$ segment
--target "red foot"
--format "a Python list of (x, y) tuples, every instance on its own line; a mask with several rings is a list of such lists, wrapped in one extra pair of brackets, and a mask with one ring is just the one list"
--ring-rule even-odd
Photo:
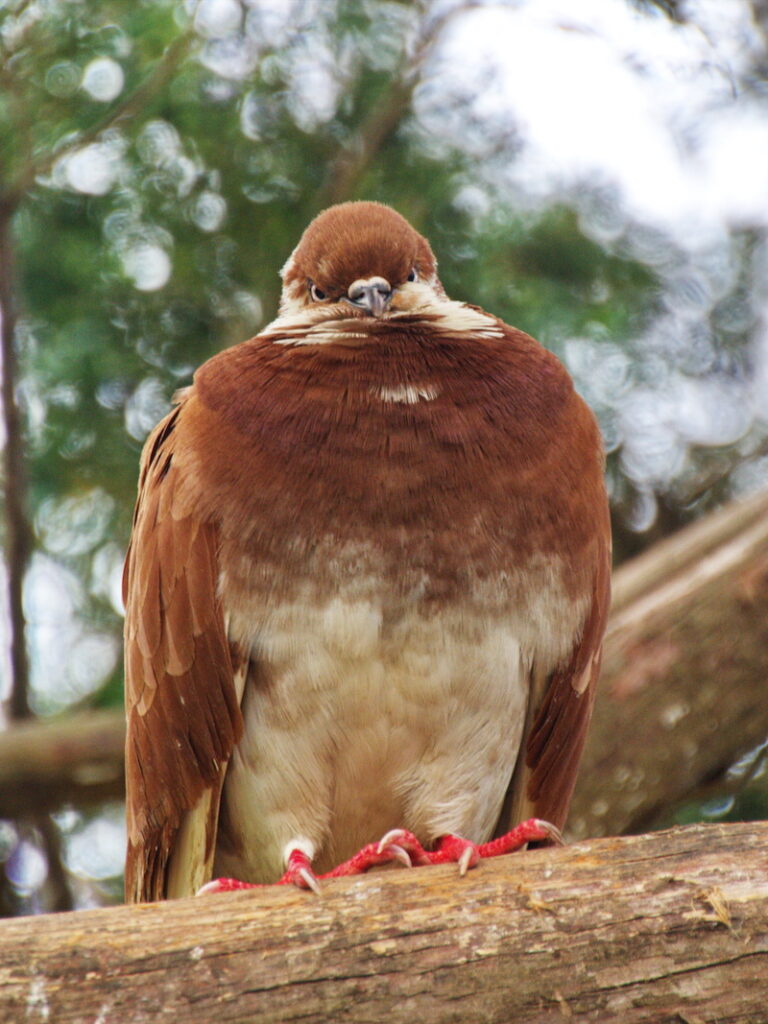
[[(278, 885), (291, 884), (320, 893), (319, 880), (364, 873), (372, 867), (396, 861), (410, 867), (411, 863), (408, 853), (397, 844), (380, 842), (368, 844), (352, 857), (325, 874), (316, 876), (312, 870), (310, 857), (301, 849), (294, 849), (289, 856), (287, 869), (282, 877), (275, 883), (268, 883)], [(198, 890), (197, 895), (263, 887), (263, 884), (245, 882), (231, 878), (219, 878), (207, 883)]]
[[(289, 855), (287, 868), (283, 876), (275, 883), (267, 884), (293, 884), (300, 888), (311, 889), (317, 893), (320, 891), (317, 879), (311, 869), (311, 860), (305, 852), (299, 849), (293, 849)], [(198, 895), (264, 887), (264, 884), (244, 882), (233, 878), (217, 878), (207, 883), (198, 890)]]
[(521, 823), (501, 837), (479, 845), (456, 835), (449, 834), (439, 838), (435, 851), (426, 851), (413, 833), (400, 829), (391, 830), (381, 840), (379, 846), (383, 848), (395, 844), (407, 852), (415, 866), (432, 864), (457, 863), (461, 875), (482, 860), (515, 851), (532, 841), (548, 840), (563, 845), (561, 832), (553, 825), (540, 819), (531, 818)]
[(338, 865), (330, 871), (320, 876), (321, 879), (346, 876), (364, 873), (373, 867), (396, 861), (407, 867), (411, 867), (411, 860), (407, 851), (396, 842), (382, 842), (368, 844), (350, 859)]
[[(561, 832), (553, 825), (540, 819), (533, 818), (523, 822), (501, 837), (479, 845), (456, 835), (449, 834), (440, 838), (435, 851), (426, 851), (413, 833), (403, 829), (396, 829), (389, 832), (377, 843), (368, 844), (352, 857), (325, 874), (316, 876), (312, 870), (310, 857), (299, 848), (291, 851), (285, 873), (275, 884), (280, 885), (290, 884), (320, 893), (319, 880), (361, 874), (376, 866), (396, 861), (408, 867), (457, 862), (461, 876), (483, 859), (502, 855), (519, 849), (528, 842), (547, 840), (563, 845)], [(218, 878), (200, 887), (198, 894), (219, 893), (243, 889), (260, 888), (264, 885), (245, 882), (230, 878)]]

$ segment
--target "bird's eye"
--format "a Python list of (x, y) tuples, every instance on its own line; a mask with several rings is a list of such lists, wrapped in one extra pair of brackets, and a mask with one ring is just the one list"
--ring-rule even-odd
[(417, 267), (413, 267), (409, 273), (407, 277), (407, 282), (416, 282), (418, 279), (418, 272), (416, 268)]
[(321, 302), (327, 298), (327, 294), (317, 287), (314, 283), (310, 283), (310, 295), (313, 301)]

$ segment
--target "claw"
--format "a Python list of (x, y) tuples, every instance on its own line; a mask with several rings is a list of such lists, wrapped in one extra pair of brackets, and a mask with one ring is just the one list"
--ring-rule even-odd
[(562, 846), (566, 845), (561, 831), (553, 824), (543, 819), (532, 819), (536, 826), (546, 833), (548, 838), (557, 845)]
[(392, 855), (394, 859), (398, 861), (406, 867), (410, 869), (413, 865), (411, 858), (406, 850), (402, 847), (394, 843), (390, 843), (385, 846), (384, 850), (388, 851)]
[(476, 846), (468, 845), (461, 854), (458, 860), (459, 875), (462, 877), (465, 876), (470, 866), (473, 866), (473, 860), (476, 861)]
[(306, 867), (300, 867), (296, 873), (297, 878), (293, 880), (298, 884), (299, 878), (304, 886), (312, 891), (317, 895), (321, 895), (321, 888), (319, 882), (314, 874)]
[(392, 829), (383, 836), (379, 841), (376, 848), (376, 852), (380, 854), (384, 852), (386, 847), (395, 846), (404, 852), (403, 847), (398, 844), (409, 837), (404, 829)]
[[(429, 855), (424, 849), (418, 838), (410, 831), (401, 828), (397, 828), (389, 831), (381, 838), (376, 848), (379, 853), (387, 849), (397, 849), (403, 851), (408, 857), (408, 866), (425, 865), (430, 863)], [(396, 853), (397, 859), (401, 859)]]

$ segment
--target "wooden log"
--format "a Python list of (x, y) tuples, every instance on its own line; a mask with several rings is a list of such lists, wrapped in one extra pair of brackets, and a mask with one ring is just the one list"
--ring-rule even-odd
[(614, 595), (606, 639), (600, 689), (569, 819), (570, 835), (579, 837), (647, 830), (673, 805), (707, 782), (720, 776), (742, 755), (766, 740), (768, 727), (768, 493), (763, 492), (747, 500), (735, 502), (660, 543), (619, 570), (614, 577)]
[(413, 1023), (540, 1024), (580, 1021), (662, 1024), (764, 1024), (768, 1018), (768, 823), (686, 827), (639, 837), (597, 840), (564, 848), (516, 854), (483, 863), (461, 879), (453, 866), (388, 871), (325, 883), (320, 897), (286, 887), (0, 922), (0, 1020), (36, 1024), (121, 1024), (168, 1021), (190, 1024), (232, 1024), (261, 1021)]

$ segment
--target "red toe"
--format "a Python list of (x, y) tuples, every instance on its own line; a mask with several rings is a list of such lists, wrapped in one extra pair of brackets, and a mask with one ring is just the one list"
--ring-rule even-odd
[(538, 841), (548, 841), (563, 846), (563, 841), (561, 833), (554, 825), (541, 819), (531, 818), (521, 823), (504, 835), (479, 846), (479, 853), (481, 858), (494, 857), (519, 850), (529, 842)]
[(213, 894), (246, 889), (261, 888), (271, 884), (284, 885), (291, 884), (303, 889), (310, 889), (317, 893), (320, 892), (318, 881), (311, 868), (311, 861), (307, 854), (298, 849), (293, 849), (289, 855), (287, 869), (281, 878), (275, 883), (251, 883), (232, 878), (217, 878), (205, 884), (198, 890), (197, 895)]
[(319, 877), (324, 878), (331, 878), (347, 876), (364, 873), (374, 867), (389, 863), (398, 862), (407, 867), (411, 866), (411, 858), (401, 844), (392, 841), (368, 844), (359, 851), (353, 857), (337, 866), (329, 872)]
[(407, 851), (413, 864), (417, 866), (451, 863), (459, 864), (461, 874), (476, 864), (479, 858), (478, 847), (472, 842), (456, 835), (448, 834), (439, 839), (435, 850), (427, 851), (413, 833), (403, 829), (396, 829), (387, 833), (378, 844), (394, 843)]
[(302, 849), (294, 848), (290, 852), (286, 871), (276, 884), (281, 885), (293, 885), (302, 889), (309, 889), (319, 895), (320, 887), (317, 878), (312, 870), (310, 857)]
[(255, 884), (245, 882), (232, 878), (217, 878), (206, 883), (198, 889), (196, 895), (206, 895), (260, 887)]
[(474, 843), (457, 835), (449, 834), (440, 838), (435, 851), (431, 856), (431, 863), (456, 863), (459, 867), (459, 872), (463, 876), (469, 868), (476, 866), (481, 856), (479, 847)]

